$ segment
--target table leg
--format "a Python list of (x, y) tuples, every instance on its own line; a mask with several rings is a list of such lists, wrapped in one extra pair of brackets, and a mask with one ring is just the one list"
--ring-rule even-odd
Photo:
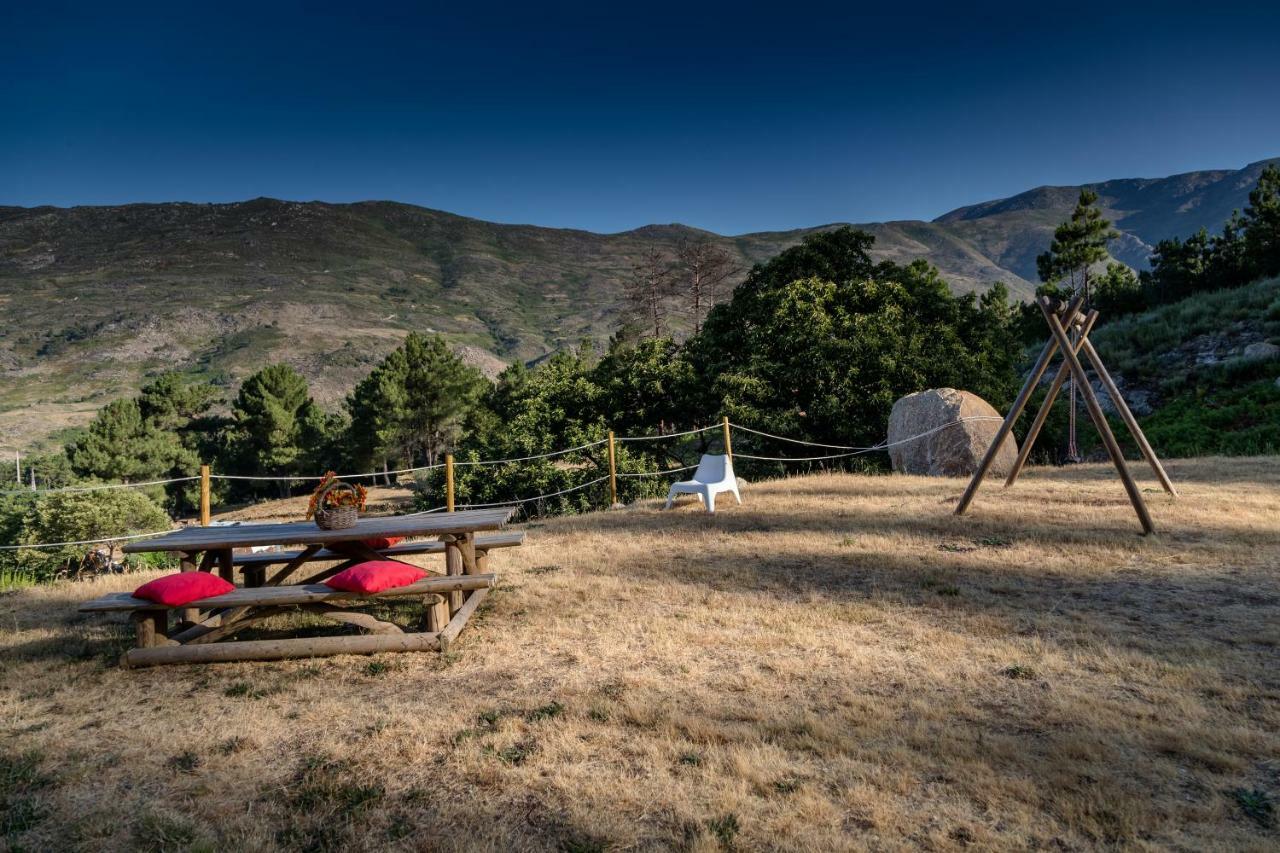
[[(461, 544), (456, 536), (449, 535), (442, 537), (446, 547), (446, 575), (451, 576), (464, 574), (464, 559)], [(447, 592), (449, 614), (450, 618), (462, 607), (464, 599), (462, 591)]]
[[(181, 552), (180, 561), (180, 572), (186, 572), (197, 571), (200, 567), (200, 563), (197, 558), (201, 552)], [(184, 608), (180, 610), (180, 618), (185, 621), (194, 623), (200, 621), (199, 612), (198, 608)]]
[(219, 573), (221, 578), (231, 583), (234, 583), (234, 575), (233, 554), (232, 549), (222, 549), (217, 552), (217, 558), (219, 566)]

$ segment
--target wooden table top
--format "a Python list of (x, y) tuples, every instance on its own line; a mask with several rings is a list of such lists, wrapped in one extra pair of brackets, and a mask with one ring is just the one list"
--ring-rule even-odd
[(273, 545), (320, 545), (382, 537), (421, 537), (502, 529), (514, 511), (510, 506), (493, 508), (417, 515), (368, 517), (360, 518), (354, 527), (340, 530), (322, 530), (312, 521), (211, 527), (189, 526), (155, 538), (130, 542), (122, 548), (128, 553), (170, 551), (185, 551), (190, 552)]

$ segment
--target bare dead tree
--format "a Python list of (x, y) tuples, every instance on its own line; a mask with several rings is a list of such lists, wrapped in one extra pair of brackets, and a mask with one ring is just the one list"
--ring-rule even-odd
[(651, 325), (654, 338), (663, 336), (668, 304), (676, 283), (671, 259), (655, 246), (649, 246), (633, 266), (631, 278), (625, 283), (625, 296), (629, 307), (644, 319), (646, 325)]
[(707, 314), (720, 297), (724, 282), (739, 271), (729, 253), (705, 238), (683, 240), (678, 247), (676, 254), (682, 300), (686, 311), (693, 323), (693, 333), (698, 334)]

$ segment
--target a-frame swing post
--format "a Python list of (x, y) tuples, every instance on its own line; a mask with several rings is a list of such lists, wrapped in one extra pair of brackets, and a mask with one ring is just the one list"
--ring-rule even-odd
[(1176, 490), (1116, 384), (1105, 368), (1101, 358), (1086, 336), (1082, 341), (1082, 350), (1112, 400), (1117, 411), (1164, 490), (1175, 498), (1178, 494)]
[(1150, 534), (1154, 532), (1154, 524), (1139, 490), (1128, 470), (1118, 443), (1107, 422), (1104, 414), (1064, 328), (1045, 297), (1041, 297), (1037, 301), (1058, 345), (1067, 361), (1106, 448), (1120, 477), (1145, 533)]
[[(1014, 424), (1025, 408), (1033, 391), (1046, 371), (1051, 360), (1059, 346), (1055, 338), (1051, 337), (1047, 342), (1015, 401), (965, 490), (954, 511), (956, 515), (962, 515), (967, 510), (1004, 442), (1011, 433)], [(1083, 292), (1075, 296), (1067, 306), (1064, 315), (1069, 323), (1073, 321), (1084, 298)]]
[[(1026, 463), (1054, 403), (1070, 372), (1069, 365), (1064, 360), (1047, 392), (1039, 410), (1020, 446), (1018, 456), (1007, 477), (1005, 484), (1006, 488), (1012, 486), (1019, 476)], [(1085, 316), (1080, 329), (1080, 336), (1075, 346), (1078, 353), (1096, 321), (1098, 314), (1097, 310), (1092, 310)]]

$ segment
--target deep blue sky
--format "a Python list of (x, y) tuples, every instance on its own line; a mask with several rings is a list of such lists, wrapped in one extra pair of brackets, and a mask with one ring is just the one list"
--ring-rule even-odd
[(0, 204), (101, 204), (168, 200), (227, 201), (259, 196), (326, 200), (395, 199), (493, 220), (615, 231), (650, 223), (679, 221), (727, 233), (844, 221), (931, 218), (953, 208), (1037, 186), (1233, 167), (1280, 154), (1280, 5), (1060, 4), (975, 5), (770, 3), (765, 6), (666, 4), (515, 5), (255, 4), (16, 3), (0, 0)]

